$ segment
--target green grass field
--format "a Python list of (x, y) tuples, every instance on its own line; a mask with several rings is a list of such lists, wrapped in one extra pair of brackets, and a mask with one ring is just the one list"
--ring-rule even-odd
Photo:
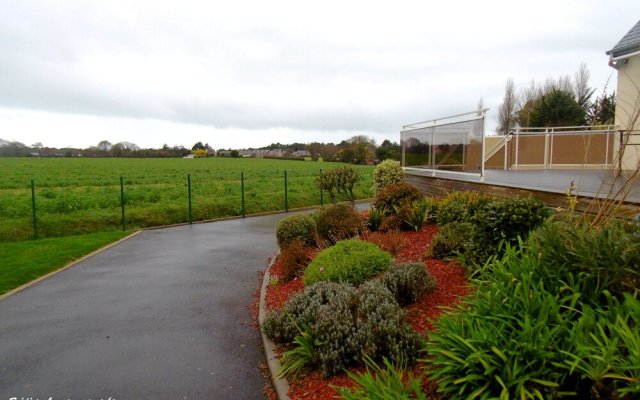
[(8, 243), (0, 243), (0, 258), (2, 262), (0, 266), (0, 295), (5, 293), (41, 276), (58, 269), (73, 261), (82, 257), (108, 244), (117, 241), (131, 232), (111, 231), (85, 235)]
[[(121, 229), (120, 176), (124, 177), (126, 227), (131, 228), (158, 226), (184, 222), (189, 220), (187, 175), (191, 173), (193, 221), (242, 215), (240, 172), (245, 176), (245, 214), (285, 209), (284, 170), (288, 177), (288, 205), (290, 209), (320, 204), (320, 193), (315, 183), (315, 178), (321, 169), (332, 169), (341, 165), (336, 163), (255, 159), (210, 158), (202, 159), (158, 159), (0, 158), (0, 242), (27, 240), (33, 237), (30, 179), (35, 179), (39, 237), (54, 237)], [(371, 197), (373, 166), (355, 166), (363, 175), (355, 193), (359, 199)], [(324, 202), (329, 202), (325, 192)]]

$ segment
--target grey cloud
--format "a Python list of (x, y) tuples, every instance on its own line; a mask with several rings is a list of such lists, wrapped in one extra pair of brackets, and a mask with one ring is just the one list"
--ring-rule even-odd
[[(381, 26), (375, 40), (362, 40), (355, 21), (354, 33), (344, 30), (345, 42), (308, 33), (296, 33), (266, 21), (256, 26), (224, 25), (224, 10), (219, 10), (210, 27), (191, 3), (182, 5), (175, 18), (165, 10), (156, 13), (152, 6), (147, 12), (125, 6), (98, 7), (89, 2), (66, 1), (60, 3), (16, 2), (0, 16), (0, 106), (66, 113), (142, 119), (150, 118), (223, 128), (265, 129), (283, 127), (301, 130), (346, 130), (374, 132), (394, 132), (403, 123), (465, 111), (474, 107), (481, 96), (487, 105), (496, 109), (507, 76), (519, 76), (526, 82), (533, 78), (573, 74), (582, 60), (567, 60), (566, 53), (596, 56), (615, 43), (615, 34), (602, 35), (618, 20), (611, 12), (600, 19), (597, 12), (579, 12), (569, 27), (559, 27), (540, 21), (514, 22), (514, 14), (504, 30), (491, 34), (480, 16), (472, 27), (458, 27), (452, 21), (450, 31), (425, 31), (424, 36), (413, 37), (414, 28), (391, 21)], [(81, 63), (88, 54), (133, 54), (148, 58), (160, 53), (194, 57), (208, 73), (200, 84), (178, 93), (142, 89), (127, 75), (118, 83), (110, 76), (102, 80), (82, 70)], [(158, 87), (184, 78), (175, 74), (151, 83)], [(412, 34), (398, 35), (399, 41), (378, 39), (391, 36), (400, 29), (406, 29)], [(366, 88), (368, 96), (346, 92), (346, 82), (356, 90)], [(460, 34), (459, 29), (470, 29), (466, 34)], [(497, 16), (485, 23), (495, 23)]]

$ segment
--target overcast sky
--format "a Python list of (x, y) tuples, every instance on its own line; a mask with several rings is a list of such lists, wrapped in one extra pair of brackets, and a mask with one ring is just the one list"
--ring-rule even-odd
[(197, 141), (207, 142), (214, 148), (260, 147), (273, 142), (341, 141), (357, 134), (398, 141), (401, 125), (473, 110), (481, 97), (488, 108), (487, 130), (493, 130), (506, 79), (512, 76), (518, 89), (528, 85), (529, 81), (574, 74), (583, 61), (591, 72), (590, 87), (615, 89), (615, 74), (605, 54), (640, 18), (638, 1), (542, 0), (531, 2), (507, 1), (314, 1), (134, 1), (0, 0), (0, 138), (32, 145), (88, 147), (102, 140), (134, 142), (142, 147), (159, 147), (165, 144), (191, 146)]

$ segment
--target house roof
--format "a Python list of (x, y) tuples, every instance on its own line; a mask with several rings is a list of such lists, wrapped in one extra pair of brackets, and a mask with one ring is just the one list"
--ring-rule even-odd
[(630, 31), (626, 33), (620, 41), (610, 50), (605, 53), (614, 57), (623, 56), (627, 54), (635, 52), (640, 50), (640, 21), (638, 21)]

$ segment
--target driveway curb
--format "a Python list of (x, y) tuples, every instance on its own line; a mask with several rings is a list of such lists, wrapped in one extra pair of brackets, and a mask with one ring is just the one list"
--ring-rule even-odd
[(281, 367), (276, 351), (276, 344), (267, 337), (262, 328), (266, 315), (266, 304), (265, 302), (267, 289), (270, 279), (270, 270), (276, 259), (276, 258), (279, 253), (278, 251), (272, 258), (264, 274), (260, 293), (259, 312), (258, 318), (260, 333), (267, 362), (272, 381), (279, 399), (282, 400), (289, 400), (288, 392), (289, 390), (289, 385), (286, 379), (282, 378), (276, 378), (277, 374)]

